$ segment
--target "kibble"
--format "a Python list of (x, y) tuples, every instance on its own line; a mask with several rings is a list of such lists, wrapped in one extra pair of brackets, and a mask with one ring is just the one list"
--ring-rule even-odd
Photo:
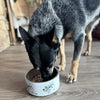
[(40, 74), (38, 75), (36, 75), (32, 80), (32, 82), (43, 82), (43, 80)]

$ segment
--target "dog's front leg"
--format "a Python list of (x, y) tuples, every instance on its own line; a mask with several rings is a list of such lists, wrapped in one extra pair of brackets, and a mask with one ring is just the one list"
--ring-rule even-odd
[(84, 54), (86, 56), (90, 55), (91, 53), (92, 40), (92, 37), (91, 32), (87, 34), (87, 48)]
[(62, 39), (60, 49), (60, 64), (58, 66), (59, 71), (60, 71), (64, 70), (66, 65), (65, 52), (65, 41), (66, 40)]
[(87, 26), (85, 30), (87, 38), (87, 48), (85, 52), (84, 51), (84, 56), (89, 56), (91, 53), (92, 40), (92, 32), (93, 28), (91, 27), (93, 23), (94, 22), (91, 23)]
[(69, 74), (68, 74), (66, 82), (68, 83), (72, 83), (77, 81), (77, 77), (78, 69), (79, 62), (82, 49), (84, 41), (84, 36), (85, 38), (84, 34), (81, 34), (77, 40), (75, 41), (74, 42), (74, 51), (72, 63)]
[(59, 43), (60, 43), (60, 53), (61, 55), (60, 60), (60, 64), (57, 66), (59, 70), (60, 71), (65, 69), (66, 62), (65, 64), (66, 61), (65, 58), (65, 42), (63, 38), (62, 40), (63, 34), (63, 27), (60, 23), (60, 25), (55, 25), (55, 31), (54, 36), (52, 41), (56, 43), (56, 44)]

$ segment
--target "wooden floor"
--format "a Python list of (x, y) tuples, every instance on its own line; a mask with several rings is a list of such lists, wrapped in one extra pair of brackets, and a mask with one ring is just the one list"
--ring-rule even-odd
[[(32, 68), (32, 66), (29, 61), (27, 54), (23, 45), (21, 45), (13, 46), (9, 48), (1, 53), (0, 54), (0, 100), (100, 100), (100, 41), (94, 41), (93, 43), (92, 52), (91, 56), (86, 57), (82, 56), (80, 62), (79, 72), (78, 76), (78, 80), (76, 83), (72, 84), (66, 84), (65, 82), (66, 76), (68, 73), (71, 63), (71, 61), (73, 53), (73, 44), (71, 41), (67, 41), (66, 44), (66, 57), (67, 63), (65, 71), (60, 72), (60, 86), (59, 90), (55, 93), (49, 96), (45, 97), (36, 97), (32, 96), (27, 93), (25, 85), (25, 81), (24, 77), (26, 72), (30, 69)], [(85, 42), (85, 45), (83, 49), (85, 50), (86, 44)], [(58, 60), (59, 62), (59, 59)]]

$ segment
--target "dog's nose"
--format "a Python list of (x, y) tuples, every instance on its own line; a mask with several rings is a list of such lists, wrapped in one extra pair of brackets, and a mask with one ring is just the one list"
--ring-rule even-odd
[(50, 75), (43, 72), (42, 74), (41, 74), (44, 81), (46, 81), (50, 79)]
[(52, 68), (48, 68), (46, 69), (41, 71), (41, 74), (44, 81), (45, 81), (49, 80), (52, 76), (53, 72)]

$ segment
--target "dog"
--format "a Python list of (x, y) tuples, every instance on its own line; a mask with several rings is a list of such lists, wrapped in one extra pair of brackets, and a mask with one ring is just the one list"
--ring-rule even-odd
[(56, 57), (60, 50), (61, 56), (60, 70), (64, 70), (66, 65), (65, 55), (64, 48), (64, 39), (70, 38), (73, 40), (74, 44), (74, 51), (73, 55), (72, 64), (68, 76), (67, 74), (66, 82), (71, 83), (75, 82), (77, 81), (77, 77), (79, 62), (85, 38), (85, 34), (87, 36), (88, 44), (87, 49), (84, 54), (85, 55), (90, 55), (91, 51), (91, 42), (92, 40), (91, 33), (93, 29), (98, 23), (100, 19), (100, 0), (43, 0), (42, 4), (39, 6), (33, 14), (30, 20), (28, 32), (27, 32), (21, 27), (19, 27), (19, 30), (25, 43), (26, 49), (29, 55), (30, 60), (32, 63), (35, 69), (40, 70), (40, 71), (42, 75), (43, 79), (48, 80), (52, 74), (53, 72), (54, 66), (55, 60), (56, 62)]

